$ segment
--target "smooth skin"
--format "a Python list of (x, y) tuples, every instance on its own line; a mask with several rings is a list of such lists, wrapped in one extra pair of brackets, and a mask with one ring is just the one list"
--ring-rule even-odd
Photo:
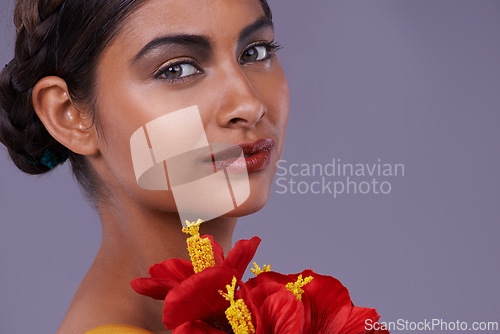
[(226, 252), (231, 248), (233, 231), (238, 217), (256, 212), (264, 206), (268, 198), (277, 163), (281, 156), (289, 110), (289, 92), (286, 78), (273, 50), (274, 29), (267, 20), (258, 0), (150, 0), (133, 12), (101, 55), (97, 72), (97, 122), (93, 126), (84, 107), (77, 108), (70, 98), (64, 81), (57, 77), (45, 77), (37, 83), (33, 91), (34, 108), (49, 132), (60, 142), (73, 151), (87, 156), (99, 179), (98, 207), (103, 227), (102, 245), (95, 260), (79, 288), (58, 334), (79, 334), (96, 327), (108, 324), (124, 324), (146, 329), (156, 333), (167, 333), (161, 321), (163, 303), (137, 294), (129, 287), (132, 278), (148, 276), (148, 267), (169, 258), (188, 258), (185, 241), (187, 236), (181, 232), (181, 226), (171, 192), (146, 191), (138, 187), (133, 171), (130, 149), (130, 137), (135, 130), (159, 116), (193, 105), (198, 105), (209, 142), (242, 143), (270, 137), (275, 141), (269, 166), (263, 170), (250, 173), (250, 198), (241, 206), (224, 216), (202, 224), (200, 233), (213, 235)]

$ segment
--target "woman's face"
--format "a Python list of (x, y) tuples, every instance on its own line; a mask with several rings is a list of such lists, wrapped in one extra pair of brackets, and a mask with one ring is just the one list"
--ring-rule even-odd
[(267, 200), (278, 161), (281, 156), (289, 110), (289, 93), (286, 78), (273, 50), (274, 33), (272, 23), (267, 19), (258, 0), (150, 0), (137, 9), (124, 23), (119, 32), (101, 55), (97, 70), (97, 113), (102, 135), (99, 140), (100, 154), (92, 160), (95, 168), (115, 194), (155, 210), (176, 211), (171, 191), (158, 192), (141, 189), (136, 182), (130, 151), (130, 136), (140, 127), (161, 116), (197, 104), (208, 141), (212, 143), (253, 143), (261, 139), (271, 139), (274, 143), (270, 152), (270, 162), (249, 170), (250, 197), (243, 205), (229, 213), (228, 216), (241, 216), (259, 210)]

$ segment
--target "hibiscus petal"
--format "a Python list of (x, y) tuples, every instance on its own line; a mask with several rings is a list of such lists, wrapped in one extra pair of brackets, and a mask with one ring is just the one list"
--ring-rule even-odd
[(163, 300), (166, 296), (172, 289), (180, 284), (176, 282), (171, 280), (158, 279), (152, 278), (136, 278), (130, 282), (132, 288), (138, 293), (142, 295), (150, 297), (154, 299)]
[[(286, 288), (285, 284), (276, 282), (272, 280), (261, 279), (259, 284), (255, 284), (250, 285), (246, 283), (241, 284), (241, 288), (236, 294), (238, 298), (243, 298), (250, 310), (253, 316), (254, 323), (257, 329), (257, 333), (303, 333), (303, 328), (309, 329), (310, 321), (310, 313), (309, 304), (299, 301), (295, 295)], [(270, 274), (268, 279), (276, 278), (277, 276)], [(304, 294), (302, 298), (308, 298)], [(272, 309), (276, 308), (276, 312)], [(269, 299), (272, 295), (273, 298)]]
[(310, 333), (311, 323), (312, 319), (311, 312), (311, 305), (307, 296), (308, 295), (304, 293), (302, 296), (302, 303), (304, 310), (304, 322), (303, 333)]
[(260, 237), (254, 237), (248, 240), (239, 240), (231, 250), (228, 255), (223, 264), (228, 267), (235, 269), (238, 274), (236, 277), (240, 281), (246, 269), (253, 258), (258, 247), (261, 241)]
[(140, 294), (156, 299), (164, 299), (168, 292), (194, 273), (193, 267), (190, 261), (182, 259), (170, 259), (154, 265), (149, 270), (150, 278), (137, 278), (131, 281), (131, 285), (134, 290)]
[(330, 276), (319, 275), (310, 270), (306, 270), (301, 273), (304, 278), (310, 276), (314, 277), (312, 281), (303, 287), (309, 303), (311, 312), (311, 327), (309, 333), (320, 334), (329, 334), (338, 333), (345, 324), (351, 311), (352, 303), (347, 289), (336, 279)]
[(237, 272), (224, 266), (215, 266), (204, 270), (188, 278), (170, 292), (166, 297), (164, 302), (163, 317), (163, 322), (169, 330), (187, 322), (197, 320), (203, 320), (216, 328), (223, 329), (222, 326), (227, 326), (228, 324), (224, 311), (229, 307), (229, 302), (225, 298), (220, 295), (219, 290), (226, 291), (226, 285), (230, 284)]
[(386, 330), (366, 330), (367, 327), (366, 320), (372, 320), (371, 324), (378, 321), (380, 317), (375, 309), (358, 307), (353, 307), (350, 313), (347, 321), (341, 331), (342, 334), (353, 334), (368, 333), (375, 334), (390, 333)]
[(303, 331), (312, 334), (326, 334), (337, 333), (345, 324), (350, 313), (352, 305), (348, 291), (338, 280), (330, 276), (326, 276), (318, 274), (310, 270), (306, 270), (300, 273), (287, 275), (274, 272), (269, 272), (263, 273), (245, 283), (250, 287), (261, 286), (265, 282), (275, 282), (284, 285), (290, 282), (295, 282), (300, 274), (304, 278), (310, 276), (314, 279), (303, 287), (304, 293), (302, 300), (305, 312), (310, 314), (310, 326), (307, 320)]
[(257, 334), (284, 334), (286, 333), (301, 334), (304, 326), (304, 311), (302, 303), (291, 293), (283, 286), (281, 290), (267, 297), (259, 310), (259, 316), (262, 324), (261, 327), (257, 328)]
[(191, 321), (183, 324), (175, 328), (172, 332), (172, 334), (225, 334), (226, 332), (221, 331), (217, 329), (202, 321), (197, 320), (195, 321)]
[[(238, 292), (241, 292), (241, 295), (244, 300), (251, 299), (252, 303), (254, 303), (258, 308), (262, 305), (269, 296), (284, 289), (287, 291), (284, 285), (282, 284), (270, 281), (268, 282), (264, 281), (251, 289), (246, 288), (246, 284), (242, 284), (242, 289)], [(294, 295), (290, 292), (287, 292), (292, 295)]]
[(189, 260), (175, 258), (163, 261), (150, 267), (149, 272), (151, 278), (155, 278), (172, 280), (180, 283), (188, 277), (194, 274), (193, 264)]
[(273, 271), (269, 271), (271, 272), (266, 272), (262, 273), (257, 276), (250, 279), (245, 283), (248, 287), (253, 288), (266, 282), (274, 282), (282, 285), (286, 285), (287, 283), (292, 282), (297, 280), (298, 274), (290, 275), (286, 275)]
[[(297, 280), (299, 274), (291, 275), (285, 275), (271, 271), (262, 273), (255, 277), (248, 280), (244, 285), (245, 290), (252, 291), (252, 301), (260, 305), (261, 305), (267, 296), (278, 291), (278, 288), (285, 287), (287, 283), (293, 282)], [(304, 322), (303, 333), (310, 333), (311, 325), (311, 309), (309, 301), (306, 294), (302, 294), (302, 303), (304, 310)]]

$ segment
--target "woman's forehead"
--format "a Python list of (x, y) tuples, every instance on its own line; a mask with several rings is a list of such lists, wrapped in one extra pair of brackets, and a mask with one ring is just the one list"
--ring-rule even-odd
[(219, 39), (227, 39), (231, 37), (237, 37), (240, 31), (257, 19), (265, 15), (259, 0), (148, 0), (130, 15), (124, 23), (116, 37), (120, 44), (128, 42), (145, 43), (154, 38), (167, 34), (179, 35), (183, 34), (194, 35), (204, 35), (215, 41)]

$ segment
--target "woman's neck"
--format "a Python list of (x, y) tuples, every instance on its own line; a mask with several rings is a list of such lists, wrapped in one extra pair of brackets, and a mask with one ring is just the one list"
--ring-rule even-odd
[[(161, 321), (161, 317), (163, 305), (161, 301), (157, 301), (138, 294), (130, 288), (130, 281), (137, 277), (147, 277), (149, 266), (171, 258), (180, 258), (189, 259), (186, 244), (187, 235), (182, 232), (182, 226), (177, 213), (161, 212), (145, 209), (132, 202), (120, 202), (115, 196), (112, 202), (103, 202), (98, 206), (103, 228), (102, 243), (95, 260), (78, 290), (68, 315), (75, 312), (81, 316), (86, 313), (96, 322), (91, 327), (109, 323), (117, 323), (141, 327), (157, 333), (166, 333)], [(219, 218), (203, 223), (200, 228), (200, 234), (210, 234), (220, 244), (226, 255), (232, 245), (232, 237), (237, 218)], [(96, 308), (96, 304), (101, 306)]]
[[(104, 256), (116, 259), (126, 259), (127, 267), (132, 263), (138, 266), (134, 271), (138, 274), (147, 273), (147, 269), (154, 264), (170, 258), (180, 258), (189, 259), (186, 242), (189, 235), (183, 233), (179, 217), (176, 212), (162, 212), (144, 209), (129, 203), (118, 208), (106, 206), (100, 208), (100, 214), (103, 226), (103, 238), (100, 253)], [(200, 234), (210, 234), (222, 247), (226, 254), (232, 246), (232, 235), (238, 218), (225, 218), (221, 217), (201, 224)]]

